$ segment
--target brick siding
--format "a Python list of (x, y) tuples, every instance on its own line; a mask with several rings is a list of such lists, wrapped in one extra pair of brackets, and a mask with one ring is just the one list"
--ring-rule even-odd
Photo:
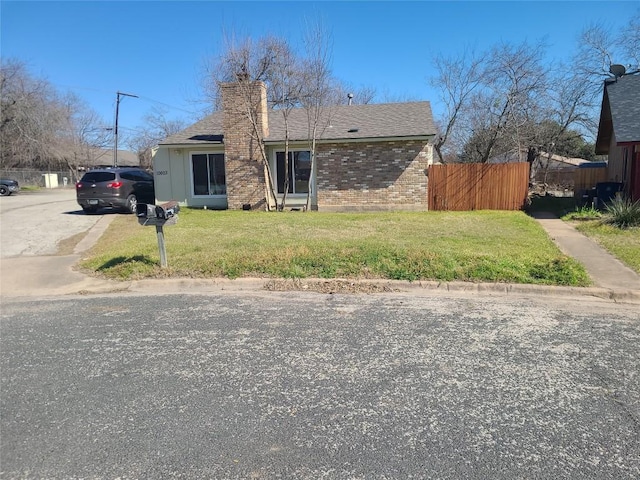
[(422, 142), (414, 140), (402, 141), (366, 142), (348, 144), (340, 143), (319, 145), (317, 155), (317, 193), (318, 209), (322, 211), (352, 211), (401, 210), (427, 210), (428, 205), (427, 192), (427, 171), (430, 155), (430, 147)]
[(262, 139), (268, 130), (266, 122), (267, 115), (266, 90), (264, 83), (260, 82), (247, 83), (246, 81), (222, 84), (223, 108), (224, 115), (223, 119), (225, 154), (225, 174), (226, 178), (228, 209), (242, 209), (246, 205), (250, 205), (252, 209), (259, 208), (265, 204), (265, 174), (261, 159), (259, 143), (260, 139), (256, 138), (248, 111), (252, 110), (256, 116), (259, 128), (262, 129)]

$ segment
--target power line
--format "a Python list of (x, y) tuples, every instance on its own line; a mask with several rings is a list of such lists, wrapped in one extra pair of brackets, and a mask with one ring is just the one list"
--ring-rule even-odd
[(177, 107), (158, 100), (155, 100), (148, 97), (143, 96), (139, 96), (140, 99), (144, 99), (153, 103), (161, 104), (162, 105), (172, 109), (178, 110), (194, 115), (194, 114), (198, 114), (200, 112), (187, 110), (180, 107)]
[[(153, 103), (159, 104), (174, 110), (178, 110), (191, 115), (197, 115), (201, 113), (197, 111), (191, 110), (187, 110), (183, 108), (160, 101), (146, 96), (138, 95), (139, 98), (147, 101)], [(99, 89), (90, 87), (78, 86), (65, 85), (56, 83), (51, 84), (61, 88), (71, 89), (74, 90), (84, 90), (108, 94), (110, 95), (114, 93), (114, 92), (103, 89)]]

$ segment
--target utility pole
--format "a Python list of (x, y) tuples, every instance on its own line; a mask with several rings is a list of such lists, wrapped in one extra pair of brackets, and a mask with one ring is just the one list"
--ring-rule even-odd
[(114, 137), (114, 167), (118, 167), (118, 162), (117, 158), (118, 150), (118, 125), (119, 105), (121, 96), (126, 96), (135, 98), (139, 98), (138, 96), (131, 94), (125, 93), (118, 91), (117, 93), (117, 97), (115, 114)]

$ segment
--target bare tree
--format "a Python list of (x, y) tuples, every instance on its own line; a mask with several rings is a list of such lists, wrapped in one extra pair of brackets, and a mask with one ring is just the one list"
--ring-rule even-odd
[(68, 168), (72, 179), (76, 178), (78, 166), (86, 163), (97, 147), (104, 146), (109, 137), (102, 121), (88, 105), (74, 94), (60, 94), (46, 80), (32, 76), (24, 63), (16, 60), (9, 60), (2, 63), (0, 70), (1, 107), (0, 136), (0, 156), (3, 168), (18, 167), (49, 169), (54, 168)]
[(25, 64), (16, 60), (9, 60), (1, 64), (0, 71), (1, 114), (0, 127), (0, 156), (3, 168), (21, 166), (48, 167), (57, 162), (55, 146), (60, 127), (63, 123), (64, 111), (58, 98), (57, 93), (46, 80), (35, 78), (28, 71)]
[(227, 38), (227, 44), (224, 51), (215, 62), (214, 75), (213, 80), (215, 84), (210, 90), (217, 105), (221, 106), (221, 86), (225, 83), (234, 82), (240, 90), (242, 102), (242, 113), (251, 125), (251, 134), (257, 146), (267, 181), (265, 186), (267, 203), (269, 210), (273, 206), (277, 207), (277, 199), (274, 180), (264, 143), (264, 135), (256, 106), (260, 101), (253, 86), (256, 81), (264, 82), (270, 95), (270, 106), (274, 107), (274, 98), (269, 87), (273, 85), (274, 77), (279, 69), (277, 63), (281, 52), (291, 50), (286, 41), (276, 37), (268, 36), (262, 38), (255, 42), (248, 38), (238, 42)]
[(73, 94), (69, 94), (63, 98), (64, 118), (64, 128), (57, 142), (58, 156), (64, 160), (73, 181), (77, 180), (80, 167), (93, 163), (96, 155), (104, 148), (112, 143), (112, 135), (110, 130), (96, 112), (89, 107), (85, 102)]
[(616, 43), (620, 50), (621, 55), (624, 57), (624, 61), (630, 62), (630, 66), (635, 68), (635, 70), (640, 69), (640, 9), (639, 9), (636, 16), (630, 18), (626, 27), (621, 31)]
[(610, 70), (611, 64), (623, 64), (629, 72), (640, 70), (640, 9), (637, 14), (631, 17), (625, 27), (616, 32), (612, 32), (611, 28), (601, 23), (594, 23), (585, 28), (578, 37), (578, 48), (572, 59), (571, 70), (580, 76), (581, 80), (589, 86), (589, 94), (596, 99), (602, 96), (602, 84), (603, 80), (612, 76)]
[(485, 163), (494, 155), (505, 149), (513, 149), (518, 153), (527, 140), (524, 128), (535, 116), (538, 100), (545, 94), (547, 85), (546, 81), (547, 71), (541, 64), (544, 47), (542, 43), (531, 45), (525, 42), (516, 46), (503, 43), (492, 48), (490, 52), (486, 55), (481, 75), (481, 81), (467, 99), (468, 108), (463, 107), (465, 118), (463, 126), (467, 133), (469, 141), (473, 139), (472, 143), (465, 148), (464, 157), (465, 161)]
[(438, 122), (440, 132), (433, 141), (434, 148), (441, 163), (446, 163), (445, 156), (446, 146), (455, 132), (456, 124), (464, 108), (468, 107), (468, 103), (472, 94), (481, 85), (483, 78), (482, 57), (473, 53), (465, 50), (458, 58), (449, 58), (442, 56), (436, 56), (433, 61), (438, 74), (430, 83), (435, 87), (440, 89), (441, 99), (445, 107), (445, 112)]
[[(302, 55), (296, 53), (286, 40), (271, 36), (264, 37), (255, 42), (248, 38), (238, 43), (227, 40), (227, 46), (210, 71), (215, 73), (215, 88), (209, 86), (208, 93), (219, 109), (221, 102), (220, 86), (227, 82), (235, 82), (241, 90), (241, 95), (245, 103), (244, 114), (252, 126), (252, 134), (258, 147), (268, 183), (268, 205), (275, 205), (278, 210), (284, 210), (290, 185), (289, 165), (290, 115), (294, 108), (303, 108), (307, 114), (309, 147), (311, 156), (311, 171), (307, 191), (307, 210), (310, 210), (317, 139), (329, 121), (329, 106), (345, 102), (347, 96), (341, 101), (338, 96), (345, 91), (344, 85), (332, 78), (329, 67), (330, 53), (330, 38), (318, 22), (308, 28), (304, 40), (305, 49)], [(278, 205), (277, 188), (263, 142), (263, 136), (254, 106), (257, 100), (252, 84), (255, 80), (266, 83), (269, 108), (282, 114), (284, 123), (285, 145), (284, 172), (277, 172), (283, 176), (283, 195)], [(362, 89), (362, 101), (369, 101), (373, 94), (370, 90)]]
[(531, 122), (536, 105), (536, 101), (545, 91), (547, 70), (541, 65), (545, 45), (541, 42), (532, 45), (525, 42), (518, 45), (500, 43), (486, 52), (478, 53), (466, 50), (458, 57), (437, 56), (433, 61), (438, 73), (430, 82), (441, 91), (441, 100), (445, 107), (445, 112), (438, 122), (440, 130), (433, 143), (440, 162), (445, 163), (447, 157), (452, 158), (452, 145), (466, 145), (460, 153), (463, 161), (484, 163), (498, 151), (513, 143), (517, 152), (525, 141), (524, 126)]
[(284, 211), (290, 184), (289, 159), (289, 145), (290, 137), (289, 118), (293, 109), (300, 106), (304, 79), (300, 72), (301, 62), (286, 42), (278, 42), (276, 54), (266, 74), (270, 88), (268, 94), (272, 107), (280, 112), (283, 116), (285, 135), (284, 170), (280, 173), (284, 176), (282, 200), (277, 210)]
[(165, 138), (180, 131), (186, 127), (186, 123), (183, 119), (171, 118), (167, 118), (167, 109), (159, 107), (154, 107), (145, 115), (143, 119), (145, 123), (137, 129), (135, 134), (129, 137), (127, 143), (137, 152), (140, 162), (140, 166), (148, 169), (152, 167), (152, 149), (161, 141)]
[(341, 105), (353, 104), (356, 105), (364, 105), (373, 103), (376, 96), (376, 89), (370, 86), (362, 85), (358, 87), (355, 87), (348, 84), (344, 84), (335, 80), (332, 89), (334, 90), (330, 104)]
[(330, 122), (332, 101), (335, 97), (336, 90), (333, 86), (330, 67), (331, 55), (331, 37), (320, 21), (312, 25), (309, 25), (305, 33), (304, 43), (306, 52), (304, 66), (302, 105), (307, 113), (308, 137), (310, 152), (310, 172), (307, 191), (306, 211), (310, 211), (312, 202), (312, 191), (315, 177), (317, 150), (317, 140), (322, 134)]

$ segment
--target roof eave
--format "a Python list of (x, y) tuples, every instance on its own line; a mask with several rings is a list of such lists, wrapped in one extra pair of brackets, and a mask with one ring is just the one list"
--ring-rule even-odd
[(607, 91), (606, 84), (605, 84), (598, 128), (595, 147), (595, 153), (599, 155), (604, 155), (609, 153), (611, 139), (613, 128), (611, 113)]
[(162, 143), (158, 144), (158, 147), (177, 148), (199, 147), (206, 146), (224, 146), (224, 142), (200, 142), (198, 143)]
[[(374, 142), (399, 141), (409, 141), (413, 140), (424, 141), (428, 141), (435, 137), (435, 133), (433, 134), (405, 136), (373, 137), (341, 138), (328, 138), (316, 139), (316, 143), (320, 144), (335, 143), (351, 143)], [(278, 145), (284, 143), (284, 139), (276, 139), (272, 140), (265, 140), (265, 145)], [(295, 140), (291, 139), (290, 142), (295, 143), (309, 142), (311, 139), (299, 139)]]

